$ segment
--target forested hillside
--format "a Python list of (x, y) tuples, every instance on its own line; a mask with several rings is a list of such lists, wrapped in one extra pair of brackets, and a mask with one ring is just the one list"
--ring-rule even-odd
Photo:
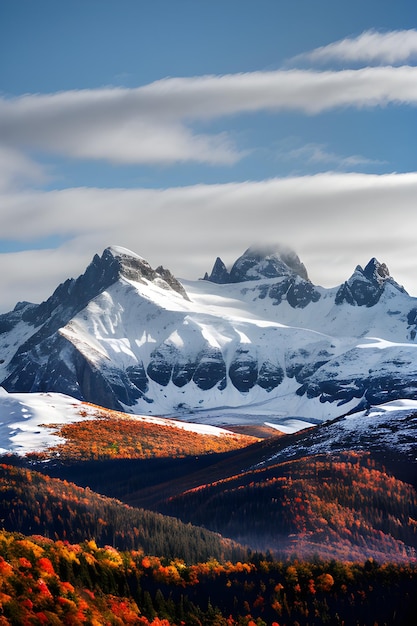
[(363, 626), (412, 626), (417, 608), (416, 596), (417, 570), (413, 565), (379, 565), (372, 560), (359, 564), (319, 561), (274, 561), (259, 555), (246, 562), (219, 562), (214, 559), (189, 566), (180, 559), (169, 560), (145, 555), (142, 551), (120, 552), (109, 546), (99, 548), (93, 540), (76, 544), (0, 531), (0, 626), (29, 626), (53, 625), (80, 626), (123, 626), (127, 625), (178, 626), (309, 626), (323, 624), (359, 624)]
[[(350, 449), (351, 438), (338, 437), (338, 451), (314, 452), (337, 422), (291, 435), (262, 439), (214, 436), (128, 418), (103, 416), (62, 426), (59, 434), (67, 439), (43, 453), (24, 456), (5, 455), (0, 466), (0, 516), (3, 528), (0, 538), (0, 625), (86, 624), (90, 626), (136, 624), (162, 626), (318, 626), (322, 624), (374, 626), (412, 626), (416, 607), (417, 494), (411, 479), (416, 468), (413, 460), (381, 441), (370, 450)], [(397, 436), (401, 438), (403, 421), (398, 422)], [(414, 417), (403, 418), (410, 425)], [(389, 432), (396, 427), (391, 419)]]
[(84, 489), (70, 483), (42, 475), (34, 471), (2, 464), (0, 468), (0, 515), (4, 530), (17, 531), (27, 534), (37, 534), (56, 539), (78, 542), (94, 539), (99, 546), (110, 545), (124, 550), (133, 549), (168, 558), (181, 558), (191, 563), (213, 557), (219, 559), (244, 558), (247, 553), (244, 549), (214, 533), (150, 511), (130, 507), (116, 500), (101, 496), (88, 489)]
[(334, 557), (351, 560), (371, 557), (401, 561), (415, 558), (417, 543), (417, 495), (414, 487), (397, 479), (376, 463), (368, 453), (351, 452), (334, 455), (320, 455), (247, 471), (213, 483), (200, 486), (168, 499), (160, 510), (196, 524), (200, 524), (259, 550), (269, 549), (279, 554), (290, 554), (294, 552), (303, 558), (317, 553), (324, 557)]

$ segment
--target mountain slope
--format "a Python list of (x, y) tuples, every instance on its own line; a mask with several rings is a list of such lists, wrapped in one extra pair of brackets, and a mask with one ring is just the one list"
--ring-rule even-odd
[(224, 452), (246, 446), (257, 440), (252, 437), (233, 433), (227, 430), (208, 425), (202, 425), (150, 416), (128, 415), (83, 402), (62, 394), (50, 393), (8, 393), (0, 387), (0, 439), (1, 445), (0, 454), (11, 454), (45, 460), (58, 459), (83, 460), (98, 459), (168, 457)]
[(305, 268), (295, 253), (284, 249), (248, 249), (229, 271), (219, 259), (207, 280), (179, 283), (166, 269), (153, 270), (145, 260), (122, 248), (112, 247), (95, 257), (83, 276), (60, 285), (51, 298), (39, 306), (21, 302), (11, 313), (0, 316), (0, 382), (10, 392), (56, 391), (111, 408), (141, 414), (175, 416), (189, 420), (220, 424), (269, 420), (289, 431), (345, 414), (350, 411), (391, 400), (416, 397), (417, 391), (417, 301), (392, 279), (385, 265), (373, 258), (364, 269), (358, 266), (350, 279), (332, 290), (312, 285)]
[(382, 561), (404, 561), (416, 559), (417, 538), (417, 407), (415, 401), (375, 406), (369, 411), (340, 418), (294, 434), (270, 438), (228, 453), (195, 458), (135, 460), (46, 467), (42, 470), (116, 497), (129, 504), (176, 516), (184, 521), (203, 526), (247, 545), (254, 550), (267, 550), (286, 555), (295, 554), (300, 558), (309, 558), (314, 554), (327, 558), (358, 560), (372, 557)]
[(71, 483), (48, 477), (34, 471), (0, 464), (0, 513), (4, 530), (42, 535), (72, 542), (95, 540), (99, 546), (111, 545), (123, 550), (142, 550), (148, 554), (163, 556), (169, 559), (182, 558), (189, 563), (214, 557), (219, 559), (245, 556), (245, 549), (211, 532), (150, 511), (130, 507), (118, 501), (95, 493), (90, 489), (83, 489)]
[(404, 561), (415, 560), (417, 543), (415, 533), (417, 513), (417, 495), (414, 488), (390, 475), (372, 462), (368, 454), (352, 452), (328, 455), (315, 455), (237, 474), (213, 483), (205, 484), (171, 498), (161, 508), (165, 514), (174, 515), (187, 522), (204, 526), (249, 546), (254, 550), (271, 550), (274, 554), (287, 555), (296, 554), (298, 558), (310, 558), (315, 554), (323, 558), (336, 558), (342, 560), (361, 560), (369, 558), (385, 561)]
[[(166, 477), (159, 494), (155, 484), (152, 489), (151, 500), (147, 501), (148, 495), (146, 490), (142, 493), (138, 480), (138, 490), (136, 494), (132, 491), (127, 501), (146, 506), (150, 504), (156, 507), (167, 498), (206, 483), (228, 478), (243, 472), (248, 473), (291, 461), (299, 460), (318, 455), (333, 455), (354, 453), (367, 454), (392, 474), (417, 489), (417, 403), (412, 401), (398, 403), (394, 402), (372, 408), (366, 412), (360, 412), (340, 418), (288, 435), (270, 438), (243, 448), (213, 462), (208, 470), (207, 465), (200, 470), (197, 466), (194, 472), (189, 470), (176, 481), (172, 475), (171, 485), (166, 485)], [(117, 496), (123, 499), (125, 495), (121, 489)]]
[(366, 414), (360, 413), (338, 419), (292, 435), (268, 439), (222, 458), (215, 464), (188, 473), (170, 481), (164, 477), (149, 490), (138, 482), (136, 491), (117, 492), (121, 498), (214, 530), (245, 544), (256, 550), (270, 550), (283, 554), (295, 554), (300, 558), (309, 558), (316, 553), (323, 558), (360, 559), (372, 557), (381, 560), (405, 561), (416, 559), (417, 492), (417, 404), (411, 403), (390, 403), (374, 408)]

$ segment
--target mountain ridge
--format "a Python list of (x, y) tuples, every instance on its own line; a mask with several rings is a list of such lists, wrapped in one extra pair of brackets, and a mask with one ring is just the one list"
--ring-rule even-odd
[[(120, 246), (106, 247), (101, 257), (96, 254), (82, 276), (62, 282), (49, 299), (39, 305), (19, 303), (11, 313), (0, 315), (0, 383), (8, 392), (60, 392), (113, 409), (137, 413), (171, 416), (219, 424), (255, 421), (274, 416), (281, 424), (295, 417), (314, 421), (333, 418), (350, 411), (391, 400), (417, 397), (417, 366), (416, 357), (417, 302), (390, 275), (387, 266), (374, 258), (363, 268), (358, 265), (349, 280), (332, 289), (314, 286), (296, 253), (284, 247), (248, 248), (228, 272), (219, 258), (206, 280), (180, 282), (162, 266), (154, 269), (141, 257)], [(215, 271), (217, 282), (209, 281)]]

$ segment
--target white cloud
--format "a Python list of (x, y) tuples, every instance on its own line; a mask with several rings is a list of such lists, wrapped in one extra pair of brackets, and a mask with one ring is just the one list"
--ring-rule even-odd
[(179, 113), (173, 114), (164, 94), (149, 98), (146, 88), (131, 89), (111, 88), (104, 89), (64, 92), (46, 95), (28, 95), (11, 99), (0, 99), (0, 131), (4, 142), (9, 145), (35, 149), (57, 154), (84, 159), (101, 159), (116, 163), (167, 163), (179, 161), (191, 161), (227, 164), (233, 163), (240, 157), (225, 133), (210, 135), (193, 133)]
[(0, 197), (0, 220), (3, 226), (2, 237), (30, 241), (32, 237), (59, 235), (71, 239), (56, 250), (0, 255), (0, 309), (4, 311), (13, 307), (18, 300), (26, 299), (38, 301), (49, 296), (60, 281), (81, 273), (94, 254), (113, 244), (123, 245), (143, 256), (154, 266), (161, 264), (169, 268), (178, 277), (197, 278), (209, 271), (217, 255), (230, 264), (251, 244), (261, 242), (265, 244), (281, 242), (293, 247), (306, 265), (313, 282), (329, 286), (339, 284), (352, 273), (356, 263), (365, 264), (373, 255), (387, 263), (394, 277), (413, 293), (417, 293), (413, 260), (415, 256), (417, 173), (381, 175), (328, 173), (309, 176), (220, 185), (196, 185), (182, 188), (154, 189), (92, 189), (80, 188), (49, 192), (3, 193)]
[(378, 32), (373, 30), (366, 31), (356, 37), (344, 39), (315, 49), (310, 52), (296, 56), (292, 59), (292, 63), (307, 60), (314, 63), (323, 63), (335, 61), (348, 62), (359, 62), (383, 64), (395, 64), (408, 62), (417, 58), (417, 29)]
[(417, 102), (417, 67), (377, 67), (352, 70), (319, 72), (304, 70), (293, 70), (191, 78), (169, 78), (135, 89), (112, 88), (65, 92), (47, 95), (28, 95), (10, 99), (0, 98), (0, 131), (4, 144), (13, 148), (26, 148), (83, 159), (100, 159), (116, 163), (166, 163), (178, 161), (193, 161), (216, 164), (232, 164), (244, 155), (233, 143), (227, 133), (205, 134), (194, 130), (193, 124), (226, 116), (267, 110), (273, 112), (292, 110), (311, 115), (342, 107), (371, 107), (403, 104), (415, 106)]

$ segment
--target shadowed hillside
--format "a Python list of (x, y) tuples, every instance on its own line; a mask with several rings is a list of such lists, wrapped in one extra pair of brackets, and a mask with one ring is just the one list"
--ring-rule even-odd
[(241, 558), (246, 554), (245, 550), (215, 534), (154, 512), (132, 508), (116, 500), (101, 496), (90, 489), (84, 489), (66, 481), (51, 478), (30, 470), (1, 464), (0, 469), (0, 515), (4, 529), (11, 531), (18, 531), (28, 534), (40, 534), (51, 538), (78, 542), (93, 539), (101, 546), (108, 544), (123, 549), (141, 549), (147, 553), (163, 556), (167, 558), (182, 558), (189, 562), (194, 562), (211, 557), (220, 558)]
[(158, 508), (165, 513), (177, 516), (183, 520), (212, 529), (258, 550), (271, 550), (279, 554), (296, 553), (300, 558), (318, 554), (325, 558), (360, 559), (372, 556), (384, 560), (404, 561), (415, 558), (417, 543), (417, 495), (414, 488), (390, 475), (366, 453), (349, 452), (337, 455), (321, 455), (282, 463), (241, 473), (209, 484), (204, 484), (168, 499)]

